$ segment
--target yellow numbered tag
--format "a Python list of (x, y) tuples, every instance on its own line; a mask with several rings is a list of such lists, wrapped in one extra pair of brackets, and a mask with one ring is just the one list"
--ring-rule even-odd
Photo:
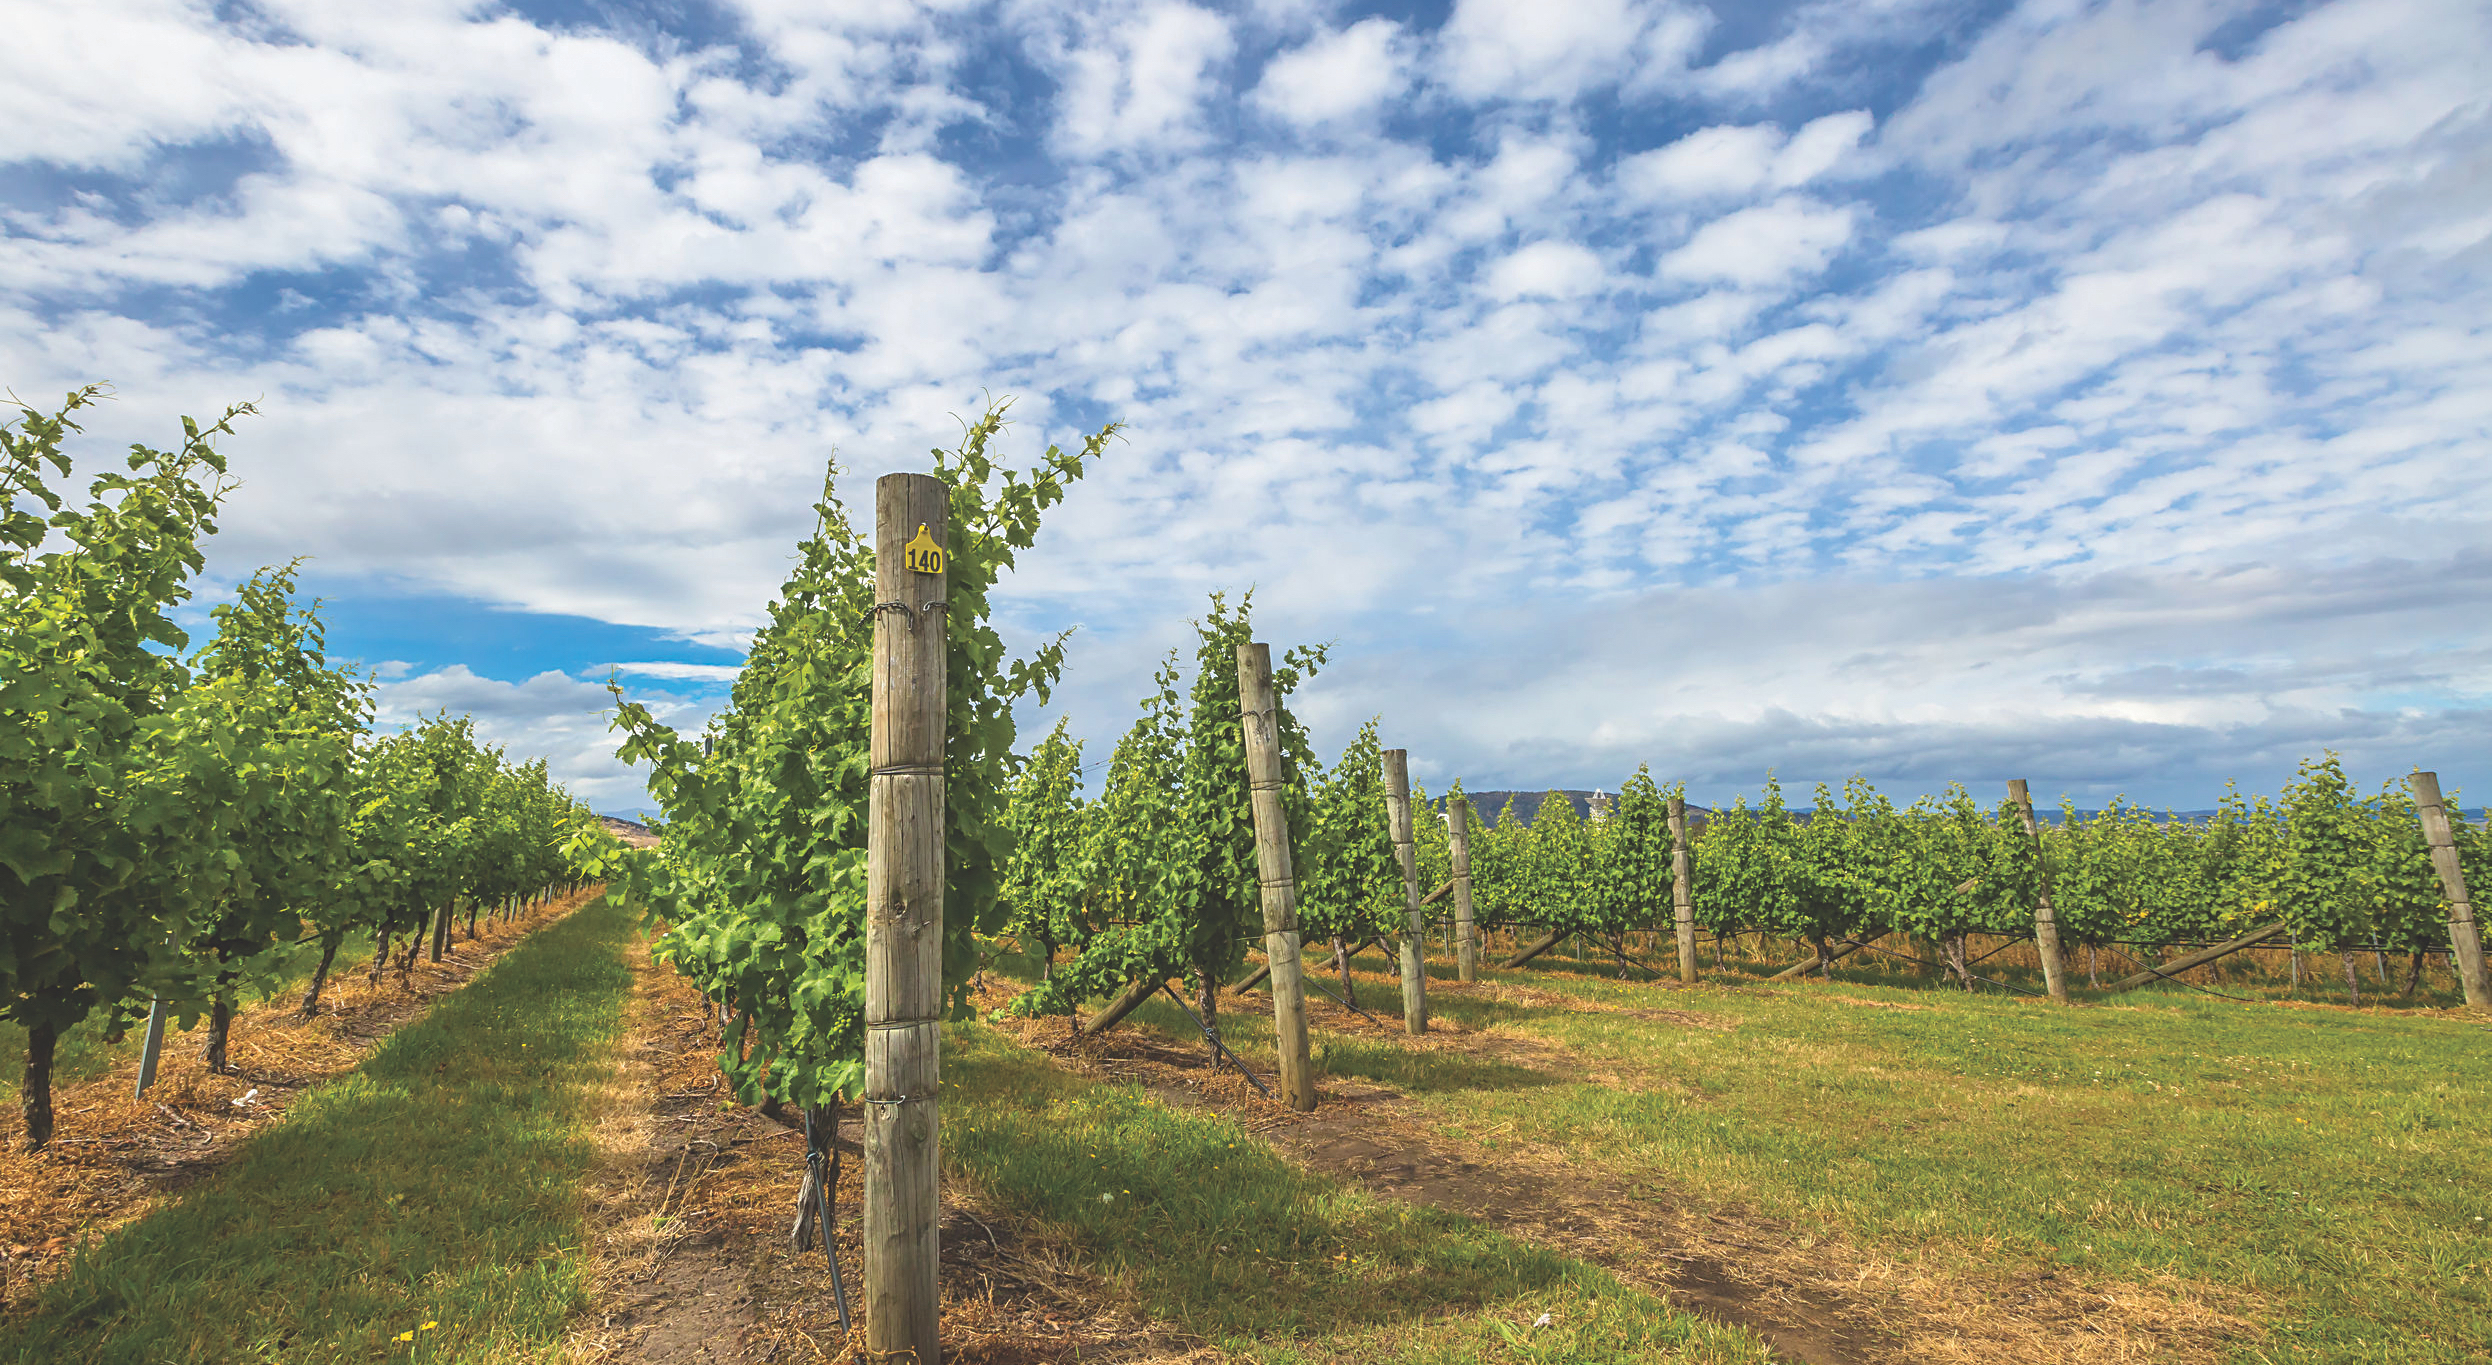
[(944, 550), (932, 540), (925, 523), (920, 523), (914, 537), (904, 545), (905, 564), (910, 571), (925, 573), (940, 573), (944, 571)]

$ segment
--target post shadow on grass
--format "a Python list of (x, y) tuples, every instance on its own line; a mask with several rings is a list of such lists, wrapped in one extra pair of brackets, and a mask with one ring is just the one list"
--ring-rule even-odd
[(523, 1353), (554, 1341), (583, 1292), (576, 1250), (582, 1213), (578, 1188), (595, 1155), (581, 1128), (632, 979), (618, 952), (632, 931), (627, 912), (609, 900), (543, 930), (384, 1043), (355, 1073), (300, 1097), (283, 1121), (253, 1136), (227, 1168), (85, 1251), (24, 1317), (0, 1330), (0, 1361), (24, 1362), (385, 1358), (401, 1332), (420, 1331), (432, 1355)]
[[(1382, 1039), (1363, 1032), (1330, 1032), (1319, 1029), (1313, 1038), (1318, 1075), (1366, 1079), (1410, 1093), (1458, 1090), (1516, 1090), (1556, 1084), (1569, 1080), (1504, 1060), (1454, 1050), (1412, 1048), (1399, 1041), (1399, 1032)], [(1268, 1081), (1273, 1074), (1269, 1015), (1239, 1010), (1220, 1016), (1223, 1044), (1238, 1053)], [(1209, 1055), (1196, 1026), (1160, 997), (1136, 1009), (1121, 1028), (1143, 1025), (1178, 1049), (1200, 1053), (1209, 1068)], [(1523, 1018), (1534, 1012), (1531, 1007), (1508, 1007), (1502, 1018)]]
[(1318, 1041), (1317, 1070), (1328, 1076), (1369, 1080), (1408, 1094), (1461, 1091), (1516, 1091), (1561, 1084), (1573, 1079), (1504, 1060), (1461, 1052), (1411, 1049), (1360, 1037), (1335, 1037)]
[[(1563, 1293), (1623, 1302), (1643, 1298), (1598, 1269), (1516, 1240), (1445, 1209), (1385, 1202), (1299, 1169), (1220, 1115), (1163, 1106), (1136, 1088), (1078, 1078), (974, 1025), (955, 1028), (948, 1037), (944, 1160), (1011, 1210), (1074, 1240), (1108, 1277), (1129, 1286), (1146, 1311), (1213, 1338), (1323, 1335), (1476, 1311), (1539, 1295)], [(1658, 1321), (1674, 1315), (1652, 1300), (1636, 1308)]]
[(1441, 1007), (1432, 997), (1431, 1008), (1433, 1013), (1458, 1021), (1468, 1030), (1479, 1032), (1500, 1024), (1526, 1024), (1562, 1017), (1581, 1012), (1556, 1006), (1523, 1003), (1512, 1000), (1478, 995), (1446, 993)]

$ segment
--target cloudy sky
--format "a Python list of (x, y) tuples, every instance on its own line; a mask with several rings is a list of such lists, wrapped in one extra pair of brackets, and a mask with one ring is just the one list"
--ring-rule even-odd
[(2492, 11), (2475, 0), (2316, 3), (1504, 0), (1399, 5), (731, 0), (328, 1), (0, 0), (13, 51), (0, 119), (0, 382), (36, 402), (89, 379), (116, 385), (88, 450), (176, 434), (175, 415), (260, 403), (228, 449), (243, 480), (210, 566), (217, 582), (301, 553), (345, 651), (379, 670), (389, 715), (465, 709), (610, 811), (644, 804), (600, 714), (609, 670), (689, 724), (718, 699), (835, 451), (860, 502), (874, 473), (918, 467), (988, 392), (1015, 397), (1017, 452), (1121, 419), (1129, 436), (1064, 506), (1001, 605), (1016, 639), (1079, 626), (1062, 708), (1101, 758), (1208, 591), (1253, 586), (1266, 639), (1334, 642), (1332, 665), (1302, 701), (1326, 747), (1375, 714), (1427, 784), (1611, 786), (1643, 761), (1699, 798), (1860, 773), (1899, 793), (2027, 775), (2042, 793), (2207, 806), (2227, 779), (2274, 791), (2300, 757), (2333, 747), (2371, 784), (2420, 765), (2492, 794)]

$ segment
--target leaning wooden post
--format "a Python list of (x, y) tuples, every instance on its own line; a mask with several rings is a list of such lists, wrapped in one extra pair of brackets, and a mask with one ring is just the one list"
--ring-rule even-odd
[(866, 900), (867, 922), (866, 1032), (863, 1118), (865, 1302), (868, 1349), (880, 1358), (936, 1365), (940, 1358), (938, 1266), (938, 1095), (943, 936), (946, 673), (947, 490), (929, 474), (890, 474), (876, 485), (876, 554)]
[(1406, 922), (1401, 951), (1401, 968), (1407, 1032), (1417, 1035), (1427, 1032), (1427, 1014), (1423, 924), (1410, 805), (1406, 750), (1392, 749), (1383, 752), (1391, 837), (1405, 885)]
[(2011, 796), (2019, 808), (2026, 833), (2033, 843), (2039, 871), (2039, 886), (2034, 916), (2036, 941), (2050, 999), (2063, 1004), (2069, 1001), (2045, 852), (2026, 780), (2013, 778), (2007, 783)]
[(1479, 946), (1475, 925), (1472, 878), (1469, 859), (1468, 836), (1470, 805), (1467, 796), (1456, 795), (1449, 800), (1449, 840), (1457, 946), (1458, 980), (1474, 984), (1478, 979)]
[(1316, 1108), (1305, 1007), (1292, 852), (1283, 793), (1283, 776), (1268, 644), (1257, 642), (1237, 646), (1241, 706), (1265, 935), (1266, 966), (1270, 983), (1283, 1103), (1306, 1112)]
[(2492, 984), (2488, 984), (2480, 935), (2436, 773), (2417, 771), (2409, 777), (2430, 855), (2441, 882), (2449, 910), (2449, 927), (2452, 950), (2467, 1005), (2478, 1007), (2492, 1005)]
[(1691, 868), (1687, 841), (1685, 803), (1682, 795), (1673, 795), (1668, 799), (1667, 818), (1672, 840), (1672, 889), (1676, 937), (1682, 983), (1693, 984), (1698, 980), (1695, 931), (1692, 907)]

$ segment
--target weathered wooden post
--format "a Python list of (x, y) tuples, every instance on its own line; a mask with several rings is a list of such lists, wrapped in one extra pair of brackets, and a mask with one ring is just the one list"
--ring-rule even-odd
[(1264, 919), (1266, 964), (1273, 1006), (1282, 1102), (1301, 1112), (1316, 1108), (1305, 1008), (1299, 927), (1295, 904), (1294, 863), (1283, 795), (1283, 775), (1268, 643), (1256, 642), (1237, 646), (1242, 719), (1250, 788), (1250, 808), (1255, 830), (1260, 898)]
[(2488, 984), (2480, 935), (2436, 773), (2417, 771), (2409, 778), (2432, 861), (2440, 879), (2449, 911), (2449, 927), (2453, 956), (2468, 1006), (2492, 1006), (2492, 984)]
[(1406, 749), (1388, 749), (1382, 755), (1387, 788), (1391, 837), (1402, 873), (1406, 896), (1406, 929), (1401, 948), (1401, 967), (1407, 1032), (1420, 1035), (1427, 1031), (1427, 1013), (1423, 923), (1410, 804)]
[(1684, 796), (1673, 795), (1668, 799), (1667, 818), (1673, 843), (1672, 862), (1674, 922), (1682, 983), (1691, 984), (1697, 982), (1696, 942), (1692, 906), (1691, 870), (1687, 838)]
[(1474, 984), (1478, 978), (1479, 944), (1475, 925), (1472, 880), (1469, 860), (1468, 829), (1470, 806), (1467, 796), (1456, 795), (1449, 800), (1449, 840), (1457, 945), (1458, 980)]
[(876, 485), (876, 580), (872, 672), (867, 877), (867, 946), (863, 1220), (867, 1345), (881, 1358), (935, 1365), (940, 1361), (938, 1262), (938, 1098), (943, 936), (948, 497), (943, 483), (928, 474), (890, 474)]
[(153, 1000), (143, 1039), (139, 1071), (136, 1078), (135, 1096), (142, 1099), (156, 1077), (165, 1032), (166, 1014), (165, 1002), (160, 997)]
[(2069, 1000), (2051, 890), (2047, 858), (2026, 780), (2013, 778), (2007, 783), (2011, 796), (2019, 808), (2026, 833), (2033, 843), (2040, 877), (2034, 918), (2036, 941), (2050, 999), (2065, 1005)]

